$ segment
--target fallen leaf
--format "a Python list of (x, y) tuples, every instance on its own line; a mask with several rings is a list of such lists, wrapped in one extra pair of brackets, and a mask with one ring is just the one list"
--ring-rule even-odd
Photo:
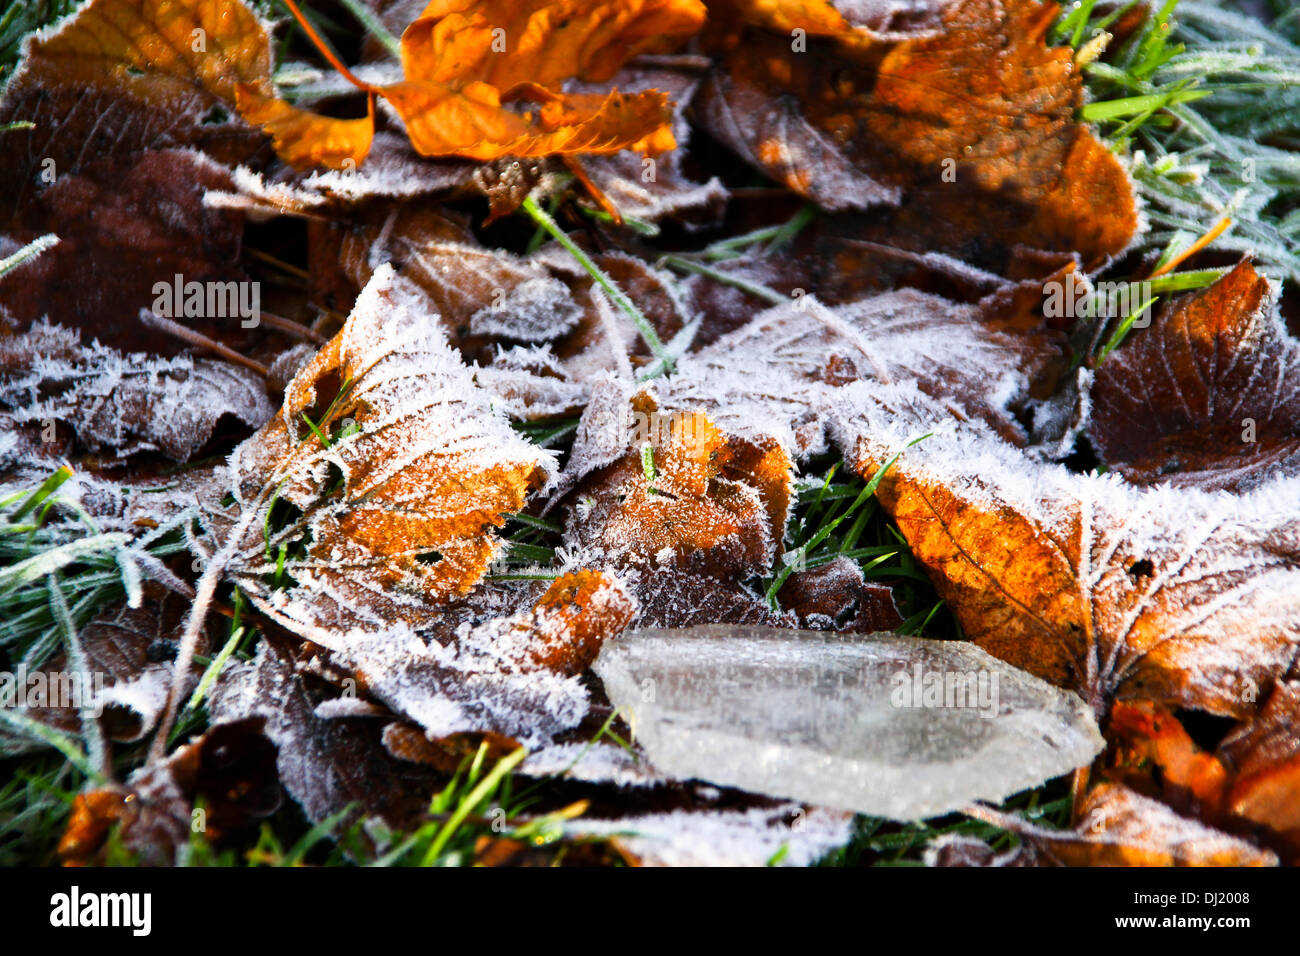
[(565, 535), (567, 545), (583, 554), (599, 555), (601, 561), (615, 567), (670, 568), (722, 578), (760, 573), (770, 566), (781, 545), (789, 499), (792, 463), (775, 441), (765, 449), (724, 434), (701, 413), (660, 414), (651, 403), (641, 409), (649, 433), (639, 447), (614, 464), (590, 476), (575, 491)]
[(223, 362), (180, 356), (168, 359), (122, 354), (97, 342), (86, 346), (77, 331), (41, 322), (21, 334), (0, 339), (0, 404), (18, 425), (64, 422), (74, 430), (80, 447), (95, 453), (111, 452), (120, 459), (139, 452), (157, 451), (178, 462), (187, 462), (209, 442), (222, 419), (228, 416), (254, 428), (262, 426), (274, 413), (261, 378), (248, 370)]
[[(530, 487), (541, 483), (553, 463), (550, 455), (515, 434), (472, 383), (472, 375), (449, 345), (418, 290), (385, 267), (377, 270), (344, 327), (288, 384), (282, 411), (231, 456), (228, 481), (234, 504), (206, 503), (212, 549), (223, 554), (228, 573), (262, 611), (291, 630), (329, 648), (352, 630), (381, 630), (403, 621), (417, 626), (428, 621), (438, 605), (469, 590), (482, 578), (500, 546), (488, 532), (504, 523), (503, 515), (519, 510)], [(285, 589), (275, 586), (281, 546), (292, 553)], [(283, 528), (271, 524), (277, 501), (292, 510)]]
[(460, 629), (445, 647), (436, 640), (426, 641), (408, 631), (393, 630), (334, 641), (339, 665), (354, 671), (367, 694), (421, 727), (431, 741), (467, 732), (491, 732), (507, 736), (529, 747), (546, 743), (558, 732), (577, 726), (587, 714), (589, 698), (580, 676), (605, 640), (623, 630), (636, 611), (635, 600), (614, 577), (598, 572), (577, 572), (558, 578), (533, 607)]
[(1150, 328), (1133, 331), (1124, 345), (1101, 363), (1092, 392), (1093, 415), (1088, 433), (1103, 460), (1136, 484), (1164, 483), (1176, 486), (1241, 491), (1257, 487), (1280, 475), (1295, 473), (1300, 463), (1300, 393), (1294, 383), (1300, 372), (1300, 343), (1288, 335), (1278, 315), (1268, 281), (1244, 261), (1204, 291), (1181, 297), (1154, 319)]
[[(610, 153), (629, 148), (654, 154), (675, 148), (666, 96), (654, 90), (628, 95), (615, 90), (597, 94), (562, 91), (567, 79), (608, 82), (628, 58), (642, 52), (661, 52), (696, 32), (704, 21), (704, 7), (696, 0), (639, 0), (617, 3), (601, 0), (433, 0), (401, 36), (403, 82), (365, 89), (384, 98), (401, 118), (413, 147), (424, 156), (458, 156), (480, 160), (585, 153)], [(340, 121), (311, 116), (276, 98), (264, 82), (248, 82), (236, 88), (240, 112), (272, 135), (279, 156), (298, 168), (321, 163), (337, 167), (349, 158), (359, 164), (369, 149), (373, 120), (358, 120), (341, 129)], [(515, 100), (536, 103), (536, 109), (516, 113), (505, 106)]]
[(891, 588), (886, 585), (867, 583), (858, 564), (850, 559), (840, 556), (822, 565), (793, 573), (776, 594), (780, 605), (795, 612), (802, 626), (814, 629), (867, 634), (895, 629), (904, 622), (895, 604)]
[(1023, 444), (1026, 434), (1011, 410), (1028, 403), (1037, 381), (1057, 375), (1064, 355), (1060, 338), (1051, 334), (1010, 334), (994, 330), (981, 321), (975, 309), (912, 290), (899, 290), (830, 309), (806, 295), (758, 314), (746, 326), (683, 358), (676, 373), (661, 387), (663, 405), (673, 409), (704, 408), (728, 433), (774, 437), (794, 456), (816, 455), (828, 449), (825, 433), (828, 410), (840, 388), (855, 381), (918, 381), (921, 389), (984, 419), (1010, 440)]
[(275, 749), (261, 733), (261, 720), (249, 720), (215, 727), (193, 742), (173, 752), (164, 763), (145, 766), (134, 772), (124, 785), (109, 785), (77, 795), (69, 822), (57, 849), (64, 866), (102, 865), (109, 832), (116, 828), (119, 844), (140, 865), (178, 865), (180, 852), (189, 846), (194, 833), (202, 833), (207, 841), (218, 844), (228, 835), (272, 814), (280, 806), (281, 792), (275, 773)]
[[(189, 603), (150, 582), (145, 585), (146, 598), (138, 609), (121, 604), (104, 612), (80, 629), (79, 637), (90, 679), (103, 687), (90, 686), (96, 700), (85, 701), (109, 739), (122, 742), (140, 741), (153, 729), (163, 708), (172, 679), (175, 646)], [(81, 708), (66, 705), (48, 706), (51, 690), (64, 685), (68, 672), (67, 655), (61, 653), (26, 673), (28, 706), (23, 709), (24, 715), (66, 735), (81, 735)], [(9, 755), (38, 748), (32, 738), (14, 737), (0, 730), (0, 752)], [(207, 636), (200, 642), (200, 652), (207, 653)], [(196, 683), (203, 669), (195, 669), (191, 683)]]
[[(0, 278), (0, 306), (24, 327), (47, 317), (80, 330), (104, 345), (124, 351), (176, 355), (187, 343), (163, 336), (139, 322), (139, 310), (154, 308), (165, 288), (166, 309), (190, 327), (244, 354), (266, 336), (260, 324), (260, 290), (239, 264), (244, 222), (238, 213), (203, 206), (205, 191), (230, 187), (228, 171), (200, 152), (175, 149), (128, 153), (108, 147), (100, 158), (57, 169), (54, 183), (34, 191), (20, 190), (26, 198), (11, 221), (0, 219), (0, 230), (19, 243), (50, 232), (60, 235), (60, 243), (27, 265), (21, 274)], [(177, 283), (202, 290), (187, 311), (188, 294), (174, 302)]]
[[(971, 815), (1017, 834), (1024, 844), (1011, 854), (976, 865), (1121, 866), (1272, 866), (1278, 864), (1274, 854), (1180, 816), (1161, 803), (1139, 795), (1118, 784), (1103, 784), (1093, 789), (1081, 807), (1081, 820), (1073, 830), (1054, 831), (1028, 822), (1021, 817), (980, 808)], [(932, 862), (941, 865), (964, 864), (939, 849)]]
[(806, 39), (807, 52), (794, 51), (788, 29), (736, 31), (729, 23), (720, 28), (724, 65), (705, 86), (697, 110), (706, 129), (770, 176), (831, 210), (897, 206), (875, 223), (852, 224), (848, 235), (892, 243), (917, 252), (946, 252), (996, 273), (1017, 245), (1081, 253), (1086, 263), (1098, 263), (1126, 248), (1137, 224), (1131, 183), (1117, 160), (1074, 116), (1082, 104), (1082, 81), (1068, 48), (1048, 49), (1044, 37), (1058, 10), (1051, 4), (974, 0), (944, 7), (939, 34), (887, 44), (862, 44), (858, 35)]
[(1300, 525), (1294, 507), (1297, 482), (1287, 479), (1239, 496), (1163, 487), (1134, 489), (1114, 475), (1072, 474), (1062, 466), (1041, 463), (999, 440), (979, 422), (954, 422), (949, 412), (911, 389), (846, 388), (836, 431), (849, 463), (867, 478), (924, 431), (932, 437), (906, 450), (884, 475), (876, 494), (970, 639), (998, 657), (1081, 694), (1103, 716), (1112, 699), (1144, 699), (1226, 715), (1245, 716), (1254, 709), (1254, 695), (1286, 672), (1300, 643), (1293, 603), (1300, 573)]

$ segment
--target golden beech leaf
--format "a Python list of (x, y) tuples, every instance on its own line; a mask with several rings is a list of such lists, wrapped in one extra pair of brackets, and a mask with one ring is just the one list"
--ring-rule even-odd
[(1023, 845), (1003, 858), (976, 857), (971, 844), (979, 841), (955, 841), (934, 851), (935, 862), (948, 865), (968, 863), (975, 857), (977, 865), (1114, 866), (1270, 866), (1278, 864), (1275, 854), (1176, 814), (1164, 804), (1142, 796), (1118, 784), (1101, 784), (1091, 791), (1081, 808), (1080, 822), (1071, 830), (1053, 830), (1027, 822), (1023, 818), (979, 807), (968, 813), (1019, 835)]
[(934, 434), (904, 452), (882, 479), (876, 494), (972, 640), (998, 657), (1081, 694), (1103, 718), (1113, 699), (1146, 699), (1233, 717), (1252, 714), (1257, 694), (1286, 672), (1300, 647), (1300, 622), (1294, 614), (1294, 596), (1300, 586), (1300, 517), (1295, 508), (1300, 478), (1284, 478), (1240, 496), (1162, 487), (1134, 488), (1115, 475), (1075, 474), (1058, 465), (1041, 463), (995, 437), (981, 422), (953, 422), (951, 412), (911, 388), (875, 389), (847, 386), (837, 430), (848, 460), (867, 478), (918, 434)]
[[(287, 384), (282, 411), (231, 456), (230, 471), (233, 506), (210, 505), (214, 536), (235, 552), (227, 570), (261, 609), (291, 629), (329, 647), (343, 632), (426, 622), (436, 605), (466, 592), (483, 577), (500, 544), (488, 532), (521, 506), (529, 489), (544, 480), (553, 458), (512, 431), (446, 340), (436, 317), (427, 313), (423, 296), (386, 266), (376, 271), (342, 330)], [(282, 528), (276, 515), (290, 514)]]

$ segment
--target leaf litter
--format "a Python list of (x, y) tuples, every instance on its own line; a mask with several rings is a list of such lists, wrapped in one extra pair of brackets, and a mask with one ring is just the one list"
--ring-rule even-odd
[[(851, 839), (851, 809), (905, 821), (960, 810), (1021, 838), (1009, 854), (967, 837), (941, 837), (926, 858), (941, 865), (1272, 863), (1296, 860), (1295, 684), (1298, 533), (1287, 302), (1246, 260), (1164, 308), (1112, 353), (1092, 348), (1117, 323), (1044, 312), (1049, 284), (1131, 272), (1143, 224), (1127, 157), (1083, 123), (1084, 82), (1074, 50), (1050, 45), (1056, 8), (1030, 1), (773, 3), (693, 0), (493, 0), (384, 5), (379, 18), (402, 38), (369, 37), (349, 69), (299, 16), (306, 38), (340, 78), (299, 83), (275, 66), (277, 27), (240, 1), (95, 0), (31, 41), (0, 105), (0, 156), (21, 184), (4, 208), (5, 255), (49, 233), (61, 239), (0, 275), (5, 526), (40, 534), (50, 552), (15, 551), (19, 595), (116, 554), (125, 604), (91, 623), (82, 604), (32, 645), (37, 616), (5, 640), (59, 668), (85, 658), (114, 675), (98, 723), (69, 708), (35, 708), (52, 738), (7, 721), (24, 750), (51, 742), (76, 760), (156, 734), (148, 761), (121, 783), (94, 778), (79, 797), (60, 853), (67, 863), (103, 862), (119, 845), (151, 863), (189, 860), (189, 813), (217, 792), (208, 758), (245, 777), (208, 836), (220, 845), (275, 810), (280, 785), (357, 860), (411, 852), (506, 864), (533, 859), (537, 832), (575, 848), (595, 836), (623, 863), (811, 863)], [(881, 681), (854, 683), (847, 663), (887, 656), (894, 676), (945, 661), (1011, 689), (990, 720), (957, 707), (891, 707)], [(280, 312), (251, 327), (198, 315), (187, 333), (139, 316), (157, 279), (265, 282)], [(506, 837), (484, 835), (451, 852), (448, 803), (470, 781), (485, 813), (511, 771), (547, 794)], [(1053, 830), (985, 804), (1073, 772), (1072, 830)], [(1198, 710), (1237, 721), (1217, 746), (1194, 743), (1179, 721)], [(917, 637), (938, 609), (915, 606), (921, 581), (955, 619), (943, 643)], [(195, 610), (162, 626), (151, 610), (180, 598)], [(30, 491), (56, 468), (76, 494)], [(235, 618), (225, 641), (211, 636), (210, 611)], [(844, 719), (803, 728), (798, 716), (826, 711)], [(760, 772), (768, 751), (789, 759), (780, 773)], [(898, 537), (857, 547), (873, 526)], [(210, 730), (171, 750), (205, 715)]]

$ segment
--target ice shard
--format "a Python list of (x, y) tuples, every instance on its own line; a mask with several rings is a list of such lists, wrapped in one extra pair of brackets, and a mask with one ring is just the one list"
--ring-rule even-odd
[(685, 628), (636, 630), (606, 644), (594, 666), (612, 702), (628, 718), (637, 740), (659, 771), (763, 794), (901, 820), (938, 816), (978, 800), (995, 801), (1091, 762), (1104, 745), (1092, 714), (1080, 698), (1002, 662), (969, 643), (880, 634), (865, 636), (753, 626), (710, 625)]

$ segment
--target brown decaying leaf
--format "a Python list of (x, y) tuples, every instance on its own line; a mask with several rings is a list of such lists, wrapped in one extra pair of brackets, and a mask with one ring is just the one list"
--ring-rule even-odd
[(296, 653), (289, 640), (266, 636), (253, 661), (230, 667), (215, 689), (208, 709), (213, 725), (222, 726), (246, 719), (264, 718), (266, 736), (275, 744), (279, 777), (287, 791), (315, 824), (353, 804), (358, 815), (376, 816), (393, 828), (410, 827), (420, 821), (441, 779), (427, 769), (388, 754), (381, 739), (386, 721), (375, 716), (325, 717), (317, 709), (329, 701), (339, 699), (339, 690), (306, 670), (309, 648)]
[(867, 583), (858, 564), (850, 559), (840, 556), (825, 564), (792, 574), (778, 592), (780, 606), (793, 610), (802, 626), (817, 629), (864, 633), (892, 631), (904, 622), (894, 602), (891, 588), (885, 585)]
[(353, 669), (369, 695), (422, 727), (431, 741), (466, 732), (495, 732), (532, 747), (549, 741), (556, 733), (577, 726), (588, 713), (588, 693), (580, 678), (604, 641), (620, 632), (634, 616), (638, 605), (625, 586), (610, 574), (580, 570), (558, 578), (531, 607), (458, 630), (446, 646), (398, 631), (372, 635), (356, 635), (343, 643), (337, 655), (340, 665)]
[(226, 165), (243, 161), (255, 154), (265, 137), (231, 115), (237, 81), (270, 74), (272, 59), (265, 24), (239, 0), (208, 0), (202, 3), (167, 0), (94, 0), (44, 34), (32, 37), (24, 48), (24, 58), (6, 88), (0, 108), (0, 124), (28, 120), (36, 128), (7, 131), (0, 139), (0, 160), (18, 186), (6, 194), (0, 217), (5, 219), (28, 202), (53, 173), (56, 179), (81, 175), (85, 167), (154, 150), (195, 146)]
[(75, 799), (68, 825), (59, 844), (58, 855), (65, 866), (102, 865), (107, 837), (115, 826), (120, 845), (141, 865), (176, 865), (179, 850), (188, 846), (196, 827), (196, 804), (202, 801), (202, 832), (207, 840), (218, 845), (225, 837), (271, 815), (281, 804), (281, 790), (275, 772), (275, 749), (262, 733), (262, 720), (255, 719), (220, 725), (172, 753), (165, 762), (140, 768), (122, 785), (110, 785), (80, 793)]
[[(231, 455), (229, 473), (234, 505), (207, 502), (212, 538), (227, 556), (229, 573), (262, 611), (292, 630), (326, 646), (335, 646), (347, 632), (426, 622), (438, 605), (467, 591), (482, 578), (499, 546), (489, 531), (522, 505), (529, 488), (541, 483), (552, 466), (551, 456), (514, 433), (472, 382), (471, 374), (448, 344), (419, 291), (386, 266), (375, 273), (342, 330), (288, 383), (281, 412)], [(290, 567), (293, 585), (284, 591), (268, 586), (281, 545), (306, 550)], [(268, 515), (279, 500), (299, 509), (300, 515), (274, 534), (267, 530)]]
[[(81, 628), (79, 636), (89, 673), (103, 680), (103, 691), (95, 705), (102, 711), (98, 721), (106, 736), (114, 741), (133, 742), (143, 739), (156, 723), (165, 702), (173, 671), (174, 642), (183, 623), (189, 603), (153, 582), (145, 582), (141, 606), (133, 609), (124, 604), (111, 608)], [(24, 711), (26, 716), (58, 731), (76, 736), (81, 732), (80, 708), (69, 706), (47, 707), (39, 701), (48, 701), (50, 691), (58, 687), (68, 672), (67, 655), (60, 652), (28, 675), (43, 674), (41, 687), (29, 690), (29, 706)], [(0, 753), (12, 754), (38, 748), (30, 739), (13, 737), (0, 730)], [(200, 653), (207, 653), (206, 635), (200, 644)], [(197, 682), (202, 670), (195, 668), (191, 682)]]
[(995, 857), (981, 841), (962, 839), (942, 842), (930, 851), (931, 864), (966, 866), (1276, 866), (1277, 858), (1269, 852), (1176, 814), (1170, 808), (1117, 784), (1101, 784), (1092, 790), (1083, 804), (1081, 822), (1072, 830), (1057, 831), (1029, 823), (1020, 817), (982, 808), (968, 812), (980, 819), (1018, 834), (1023, 846), (1001, 857)]
[(1168, 488), (1136, 489), (1112, 475), (1072, 474), (1061, 466), (1039, 463), (996, 438), (980, 422), (952, 423), (949, 413), (912, 389), (846, 388), (836, 430), (848, 461), (866, 478), (920, 434), (933, 430), (933, 436), (906, 450), (882, 479), (876, 494), (971, 640), (1002, 659), (1081, 694), (1103, 717), (1112, 699), (1148, 699), (1223, 715), (1245, 716), (1253, 711), (1255, 695), (1287, 671), (1300, 646), (1300, 625), (1294, 613), (1294, 596), (1300, 586), (1300, 520), (1293, 506), (1300, 479), (1290, 477), (1241, 496)]
[(1131, 183), (1117, 160), (1073, 116), (1082, 103), (1082, 82), (1068, 48), (1047, 49), (1044, 38), (1058, 8), (1050, 4), (972, 0), (944, 8), (939, 35), (887, 44), (861, 42), (856, 34), (831, 40), (809, 39), (807, 53), (792, 53), (789, 32), (737, 31), (732, 23), (721, 23), (714, 38), (726, 65), (706, 84), (698, 111), (704, 127), (745, 158), (791, 188), (832, 210), (898, 205), (897, 210), (851, 226), (847, 236), (890, 243), (921, 253), (946, 252), (996, 273), (1018, 245), (1080, 253), (1086, 263), (1098, 263), (1126, 247), (1137, 225)]
[(254, 429), (265, 423), (274, 413), (261, 378), (240, 366), (183, 356), (163, 360), (139, 354), (125, 355), (97, 343), (85, 345), (76, 331), (39, 322), (23, 333), (0, 339), (0, 404), (15, 424), (36, 424), (48, 421), (65, 421), (74, 431), (81, 448), (96, 453), (112, 452), (120, 459), (138, 452), (158, 451), (177, 462), (187, 462), (208, 443), (222, 418), (227, 415)]
[[(186, 343), (159, 335), (139, 322), (139, 310), (151, 308), (160, 297), (155, 285), (162, 282), (172, 291), (178, 274), (184, 283), (204, 283), (204, 304), (197, 315), (183, 315), (184, 301), (173, 304), (174, 316), (205, 335), (244, 353), (265, 335), (265, 329), (246, 327), (240, 295), (249, 296), (248, 276), (239, 264), (244, 222), (238, 213), (203, 206), (206, 190), (231, 188), (229, 173), (205, 155), (189, 149), (165, 149), (134, 153), (109, 146), (98, 159), (56, 168), (58, 179), (38, 192), (18, 191), (26, 197), (13, 220), (0, 226), (12, 242), (21, 243), (52, 231), (61, 242), (0, 283), (0, 307), (25, 326), (46, 316), (77, 329), (113, 348), (174, 356)], [(12, 134), (0, 135), (0, 149)], [(221, 299), (214, 299), (210, 287), (220, 291)]]
[(1137, 484), (1163, 483), (1212, 489), (1246, 490), (1284, 474), (1294, 474), (1300, 464), (1300, 343), (1288, 335), (1276, 311), (1268, 282), (1245, 260), (1206, 290), (1180, 298), (1155, 318), (1150, 328), (1134, 331), (1124, 345), (1100, 366), (1092, 393), (1094, 409), (1089, 434), (1104, 461)]

